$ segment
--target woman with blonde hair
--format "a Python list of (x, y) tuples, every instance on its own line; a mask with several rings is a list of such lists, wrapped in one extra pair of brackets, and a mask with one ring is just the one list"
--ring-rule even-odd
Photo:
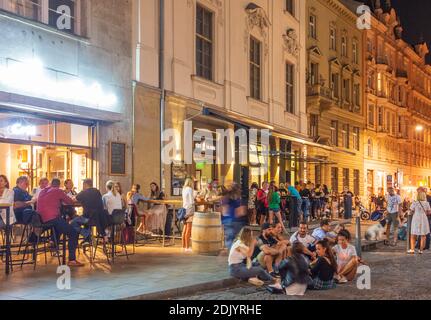
[(194, 180), (188, 177), (185, 181), (182, 191), (183, 207), (186, 211), (186, 215), (185, 218), (183, 231), (182, 236), (182, 247), (185, 252), (192, 252), (192, 249), (190, 247), (190, 241), (192, 229), (192, 225), (194, 212), (195, 208), (194, 193), (193, 186), (194, 188)]
[(430, 232), (430, 228), (428, 219), (427, 215), (431, 214), (431, 208), (426, 198), (426, 194), (423, 190), (418, 192), (417, 200), (413, 202), (410, 208), (410, 212), (413, 213), (411, 228), (410, 246), (410, 250), (408, 250), (408, 254), (414, 254), (417, 238), (420, 237), (420, 247), (419, 254), (422, 254), (425, 247), (426, 241), (426, 237)]

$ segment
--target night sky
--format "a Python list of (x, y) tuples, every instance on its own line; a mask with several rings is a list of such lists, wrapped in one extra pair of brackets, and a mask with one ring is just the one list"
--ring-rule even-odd
[[(431, 49), (431, 0), (392, 0), (392, 4), (401, 20), (404, 31), (403, 32), (403, 37), (405, 41), (412, 44), (416, 44), (420, 42), (421, 38), (427, 42), (429, 48)], [(427, 59), (428, 63), (431, 63), (431, 55), (427, 55)]]

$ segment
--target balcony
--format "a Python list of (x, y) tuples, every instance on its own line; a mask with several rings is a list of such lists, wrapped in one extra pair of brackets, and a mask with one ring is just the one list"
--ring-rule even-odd
[(318, 106), (320, 112), (328, 110), (335, 105), (335, 103), (332, 89), (326, 87), (319, 84), (312, 85), (307, 85), (307, 100), (309, 107)]
[(389, 62), (387, 57), (385, 56), (377, 56), (376, 63), (378, 65), (382, 65), (389, 66)]
[(401, 69), (397, 69), (396, 72), (396, 77), (401, 80), (408, 80), (408, 74), (406, 70)]

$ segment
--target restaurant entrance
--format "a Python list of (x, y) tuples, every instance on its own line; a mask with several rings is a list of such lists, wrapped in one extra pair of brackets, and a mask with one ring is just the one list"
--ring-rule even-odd
[(39, 179), (45, 177), (49, 179), (58, 178), (63, 182), (67, 179), (72, 179), (76, 188), (80, 189), (84, 178), (93, 178), (92, 167), (92, 141), (93, 131), (92, 127), (83, 125), (61, 122), (38, 118), (17, 116), (13, 114), (0, 114), (0, 173), (7, 176), (12, 187), (19, 176), (29, 176), (32, 188), (37, 187)]

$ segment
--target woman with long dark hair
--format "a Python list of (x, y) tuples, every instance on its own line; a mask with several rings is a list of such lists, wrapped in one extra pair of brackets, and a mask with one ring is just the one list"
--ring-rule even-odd
[(335, 288), (334, 275), (337, 273), (338, 269), (337, 263), (333, 252), (328, 241), (326, 240), (322, 240), (317, 242), (316, 247), (316, 252), (318, 257), (315, 261), (311, 263), (311, 270), (312, 280), (308, 287), (309, 289), (314, 290), (326, 290)]
[[(4, 175), (0, 175), (0, 202), (3, 203), (12, 204), (11, 208), (10, 209), (10, 224), (15, 224), (16, 220), (13, 209), (14, 197), (14, 191), (10, 189), (10, 185), (8, 180), (6, 176)], [(6, 210), (2, 209), (0, 213), (0, 229), (4, 228), (6, 224)]]

